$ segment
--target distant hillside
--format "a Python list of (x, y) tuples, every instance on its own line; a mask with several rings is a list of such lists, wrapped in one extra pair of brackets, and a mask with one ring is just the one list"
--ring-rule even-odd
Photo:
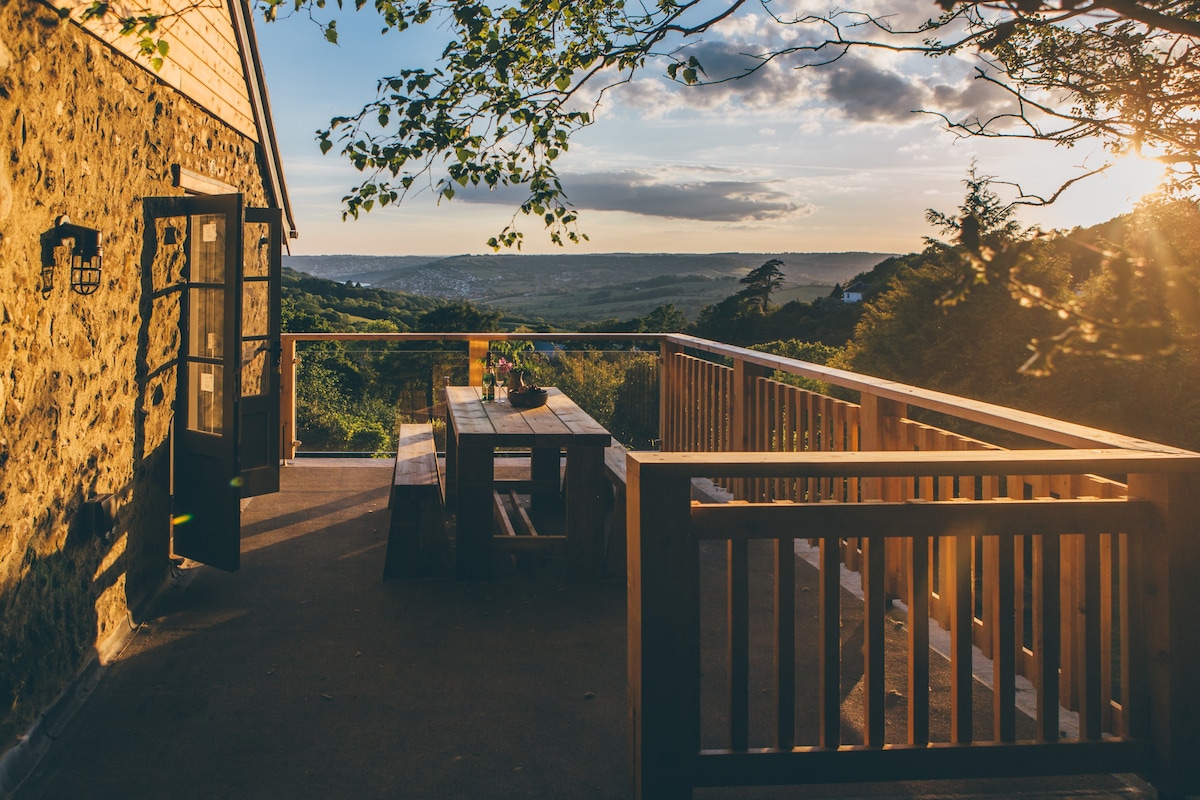
[(738, 279), (773, 257), (783, 262), (786, 282), (777, 299), (809, 300), (828, 292), (829, 288), (873, 267), (891, 254), (856, 252), (852, 253), (782, 253), (534, 255), (510, 254), (487, 256), (378, 256), (342, 255), (286, 257), (285, 262), (293, 270), (341, 282), (352, 281), (379, 288), (453, 300), (468, 299), (484, 305), (550, 321), (590, 322), (643, 315), (662, 304), (673, 303), (693, 320), (700, 309), (736, 292)]

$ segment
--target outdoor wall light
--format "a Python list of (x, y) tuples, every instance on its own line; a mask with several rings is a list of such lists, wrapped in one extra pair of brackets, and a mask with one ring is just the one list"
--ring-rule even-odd
[(41, 272), (42, 282), (41, 293), (45, 299), (53, 291), (54, 269), (56, 265), (55, 250), (67, 240), (72, 240), (70, 281), (71, 289), (81, 295), (89, 295), (99, 289), (103, 254), (102, 235), (98, 230), (71, 223), (67, 215), (56, 218), (55, 226), (41, 235)]
[(115, 496), (110, 493), (91, 496), (84, 502), (80, 511), (80, 523), (85, 533), (110, 542), (117, 523), (117, 510)]

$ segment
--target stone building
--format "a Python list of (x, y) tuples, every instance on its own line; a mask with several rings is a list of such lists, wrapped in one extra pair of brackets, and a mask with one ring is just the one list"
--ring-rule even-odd
[(270, 423), (272, 392), (277, 393), (278, 266), (284, 227), (293, 228), (246, 0), (219, 0), (169, 20), (164, 32), (171, 50), (158, 71), (137, 54), (137, 42), (94, 21), (82, 25), (67, 14), (81, 2), (24, 0), (0, 0), (0, 261), (0, 584), (0, 753), (17, 751), (41, 713), (87, 668), (121, 645), (184, 556), (232, 570), (237, 566), (237, 512), (240, 496), (270, 490), (278, 477), (278, 428)]

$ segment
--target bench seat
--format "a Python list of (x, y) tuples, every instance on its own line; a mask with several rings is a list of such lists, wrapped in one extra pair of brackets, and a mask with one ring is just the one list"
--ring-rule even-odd
[(384, 572), (384, 580), (439, 573), (449, 555), (449, 546), (446, 535), (443, 494), (432, 425), (427, 424), (401, 424), (399, 431), (397, 452), (389, 501), (390, 517)]

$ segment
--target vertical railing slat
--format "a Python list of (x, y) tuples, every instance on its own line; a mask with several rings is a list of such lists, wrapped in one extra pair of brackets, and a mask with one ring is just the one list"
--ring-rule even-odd
[(908, 588), (909, 601), (908, 624), (909, 665), (908, 686), (908, 744), (927, 744), (929, 740), (929, 681), (930, 677), (929, 656), (930, 651), (929, 632), (929, 562), (930, 540), (925, 534), (911, 537), (909, 548), (911, 552)]
[[(802, 405), (803, 399), (799, 390), (792, 388), (788, 395), (789, 415), (789, 447), (792, 452), (802, 451), (803, 447), (803, 432)], [(791, 477), (788, 482), (789, 491), (786, 498), (796, 503), (803, 501), (803, 489), (801, 481)]]
[(819, 577), (819, 635), (820, 747), (835, 748), (840, 744), (840, 701), (841, 697), (840, 674), (840, 643), (841, 639), (840, 618), (840, 555), (837, 541), (824, 538), (819, 543), (820, 568)]
[(1058, 589), (1060, 578), (1060, 541), (1057, 534), (1044, 534), (1033, 537), (1034, 547), (1033, 601), (1035, 610), (1034, 623), (1034, 655), (1036, 664), (1037, 718), (1039, 738), (1044, 741), (1056, 741), (1059, 737), (1059, 675), (1061, 645), (1060, 594)]
[(863, 693), (864, 744), (871, 746), (884, 745), (885, 725), (885, 641), (886, 607), (884, 548), (885, 540), (868, 538), (863, 540), (864, 559), (865, 565), (864, 600)]
[[(768, 452), (770, 448), (770, 414), (769, 405), (768, 381), (760, 376), (756, 376), (752, 383), (754, 394), (754, 423), (755, 445), (753, 449), (757, 452)], [(759, 477), (754, 480), (754, 491), (752, 499), (757, 502), (761, 502), (767, 499), (767, 478)]]
[(945, 541), (953, 547), (953, 567), (950, 580), (952, 602), (951, 613), (951, 742), (961, 744), (971, 743), (973, 739), (973, 644), (974, 627), (972, 584), (973, 538), (968, 534), (960, 534)]
[(697, 359), (689, 358), (685, 363), (686, 368), (685, 377), (687, 400), (685, 408), (686, 418), (686, 440), (685, 451), (694, 452), (697, 448), (696, 444), (697, 420), (698, 415), (696, 410), (697, 396), (699, 390), (697, 376)]
[(1103, 730), (1113, 731), (1113, 676), (1112, 671), (1113, 649), (1113, 594), (1115, 580), (1113, 558), (1113, 549), (1116, 537), (1109, 534), (1101, 534), (1099, 538), (1099, 605), (1098, 612), (1101, 635), (1099, 660), (1100, 668), (1100, 679), (1101, 725)]
[(728, 694), (729, 710), (729, 735), (730, 747), (734, 750), (746, 750), (748, 746), (749, 716), (749, 588), (748, 543), (745, 539), (727, 541), (727, 624), (728, 640), (727, 647), (729, 678)]
[(713, 443), (715, 428), (714, 394), (712, 390), (714, 373), (713, 366), (709, 361), (701, 362), (702, 373), (699, 379), (699, 383), (701, 403), (701, 429), (702, 437), (700, 451), (705, 452), (711, 452), (715, 450)]
[[(774, 444), (773, 449), (777, 452), (787, 452), (787, 420), (786, 407), (787, 385), (773, 380), (774, 392), (775, 422), (776, 426)], [(772, 499), (786, 499), (786, 479), (780, 476), (774, 482)]]
[(1012, 742), (1016, 740), (1015, 670), (1016, 662), (1015, 621), (1015, 572), (1014, 568), (1016, 537), (998, 536), (996, 543), (995, 589), (992, 593), (995, 604), (991, 620), (993, 627), (993, 711), (995, 723), (995, 740), (1002, 742)]
[(1099, 534), (1090, 533), (1082, 536), (1083, 562), (1082, 588), (1083, 610), (1081, 630), (1082, 641), (1080, 648), (1083, 658), (1080, 673), (1080, 736), (1089, 740), (1100, 740), (1102, 733), (1101, 647), (1100, 610), (1100, 547)]
[[(817, 437), (818, 422), (817, 399), (814, 393), (806, 392), (804, 397), (805, 417), (804, 435), (805, 439), (804, 450), (812, 452), (818, 450)], [(810, 502), (817, 502), (817, 479), (809, 476), (804, 482), (805, 501)]]
[[(1027, 638), (1032, 642), (1033, 631), (1026, 629), (1027, 610), (1033, 611), (1026, 608), (1025, 586), (1032, 583), (1032, 575), (1026, 575), (1026, 548), (1032, 548), (1031, 540), (1023, 536), (1016, 536), (1014, 544), (1015, 549), (1014, 568), (1014, 622), (1013, 644), (1016, 674), (1031, 679), (1037, 676), (1033, 660), (1031, 650), (1027, 651), (1024, 644)], [(1005, 494), (1009, 499), (1023, 500), (1025, 483), (1023, 476), (1008, 476)]]
[(1131, 629), (1131, 619), (1140, 618), (1142, 600), (1141, 589), (1141, 565), (1135, 568), (1131, 561), (1133, 550), (1128, 533), (1118, 536), (1118, 551), (1121, 593), (1119, 601), (1120, 649), (1121, 727), (1119, 734), (1128, 737), (1144, 736), (1144, 728), (1139, 724), (1144, 717), (1144, 695), (1135, 696), (1145, 684), (1140, 659), (1134, 656), (1135, 648), (1139, 645), (1140, 637)]
[[(977, 643), (986, 659), (996, 659), (996, 633), (995, 628), (997, 617), (999, 584), (998, 565), (1000, 543), (997, 537), (983, 537), (982, 549), (983, 559), (982, 592), (982, 631)], [(981, 500), (989, 500), (995, 498), (998, 492), (998, 479), (994, 476), (984, 476), (979, 483), (982, 488)]]
[(776, 737), (776, 748), (791, 749), (795, 743), (796, 699), (796, 654), (795, 541), (790, 538), (781, 538), (774, 541), (774, 611), (775, 633)]
[[(848, 438), (847, 449), (856, 452), (862, 449), (861, 442), (861, 408), (855, 405), (849, 407), (847, 420), (848, 432)], [(847, 490), (847, 502), (859, 502), (860, 482), (859, 477), (853, 477), (848, 481)]]

